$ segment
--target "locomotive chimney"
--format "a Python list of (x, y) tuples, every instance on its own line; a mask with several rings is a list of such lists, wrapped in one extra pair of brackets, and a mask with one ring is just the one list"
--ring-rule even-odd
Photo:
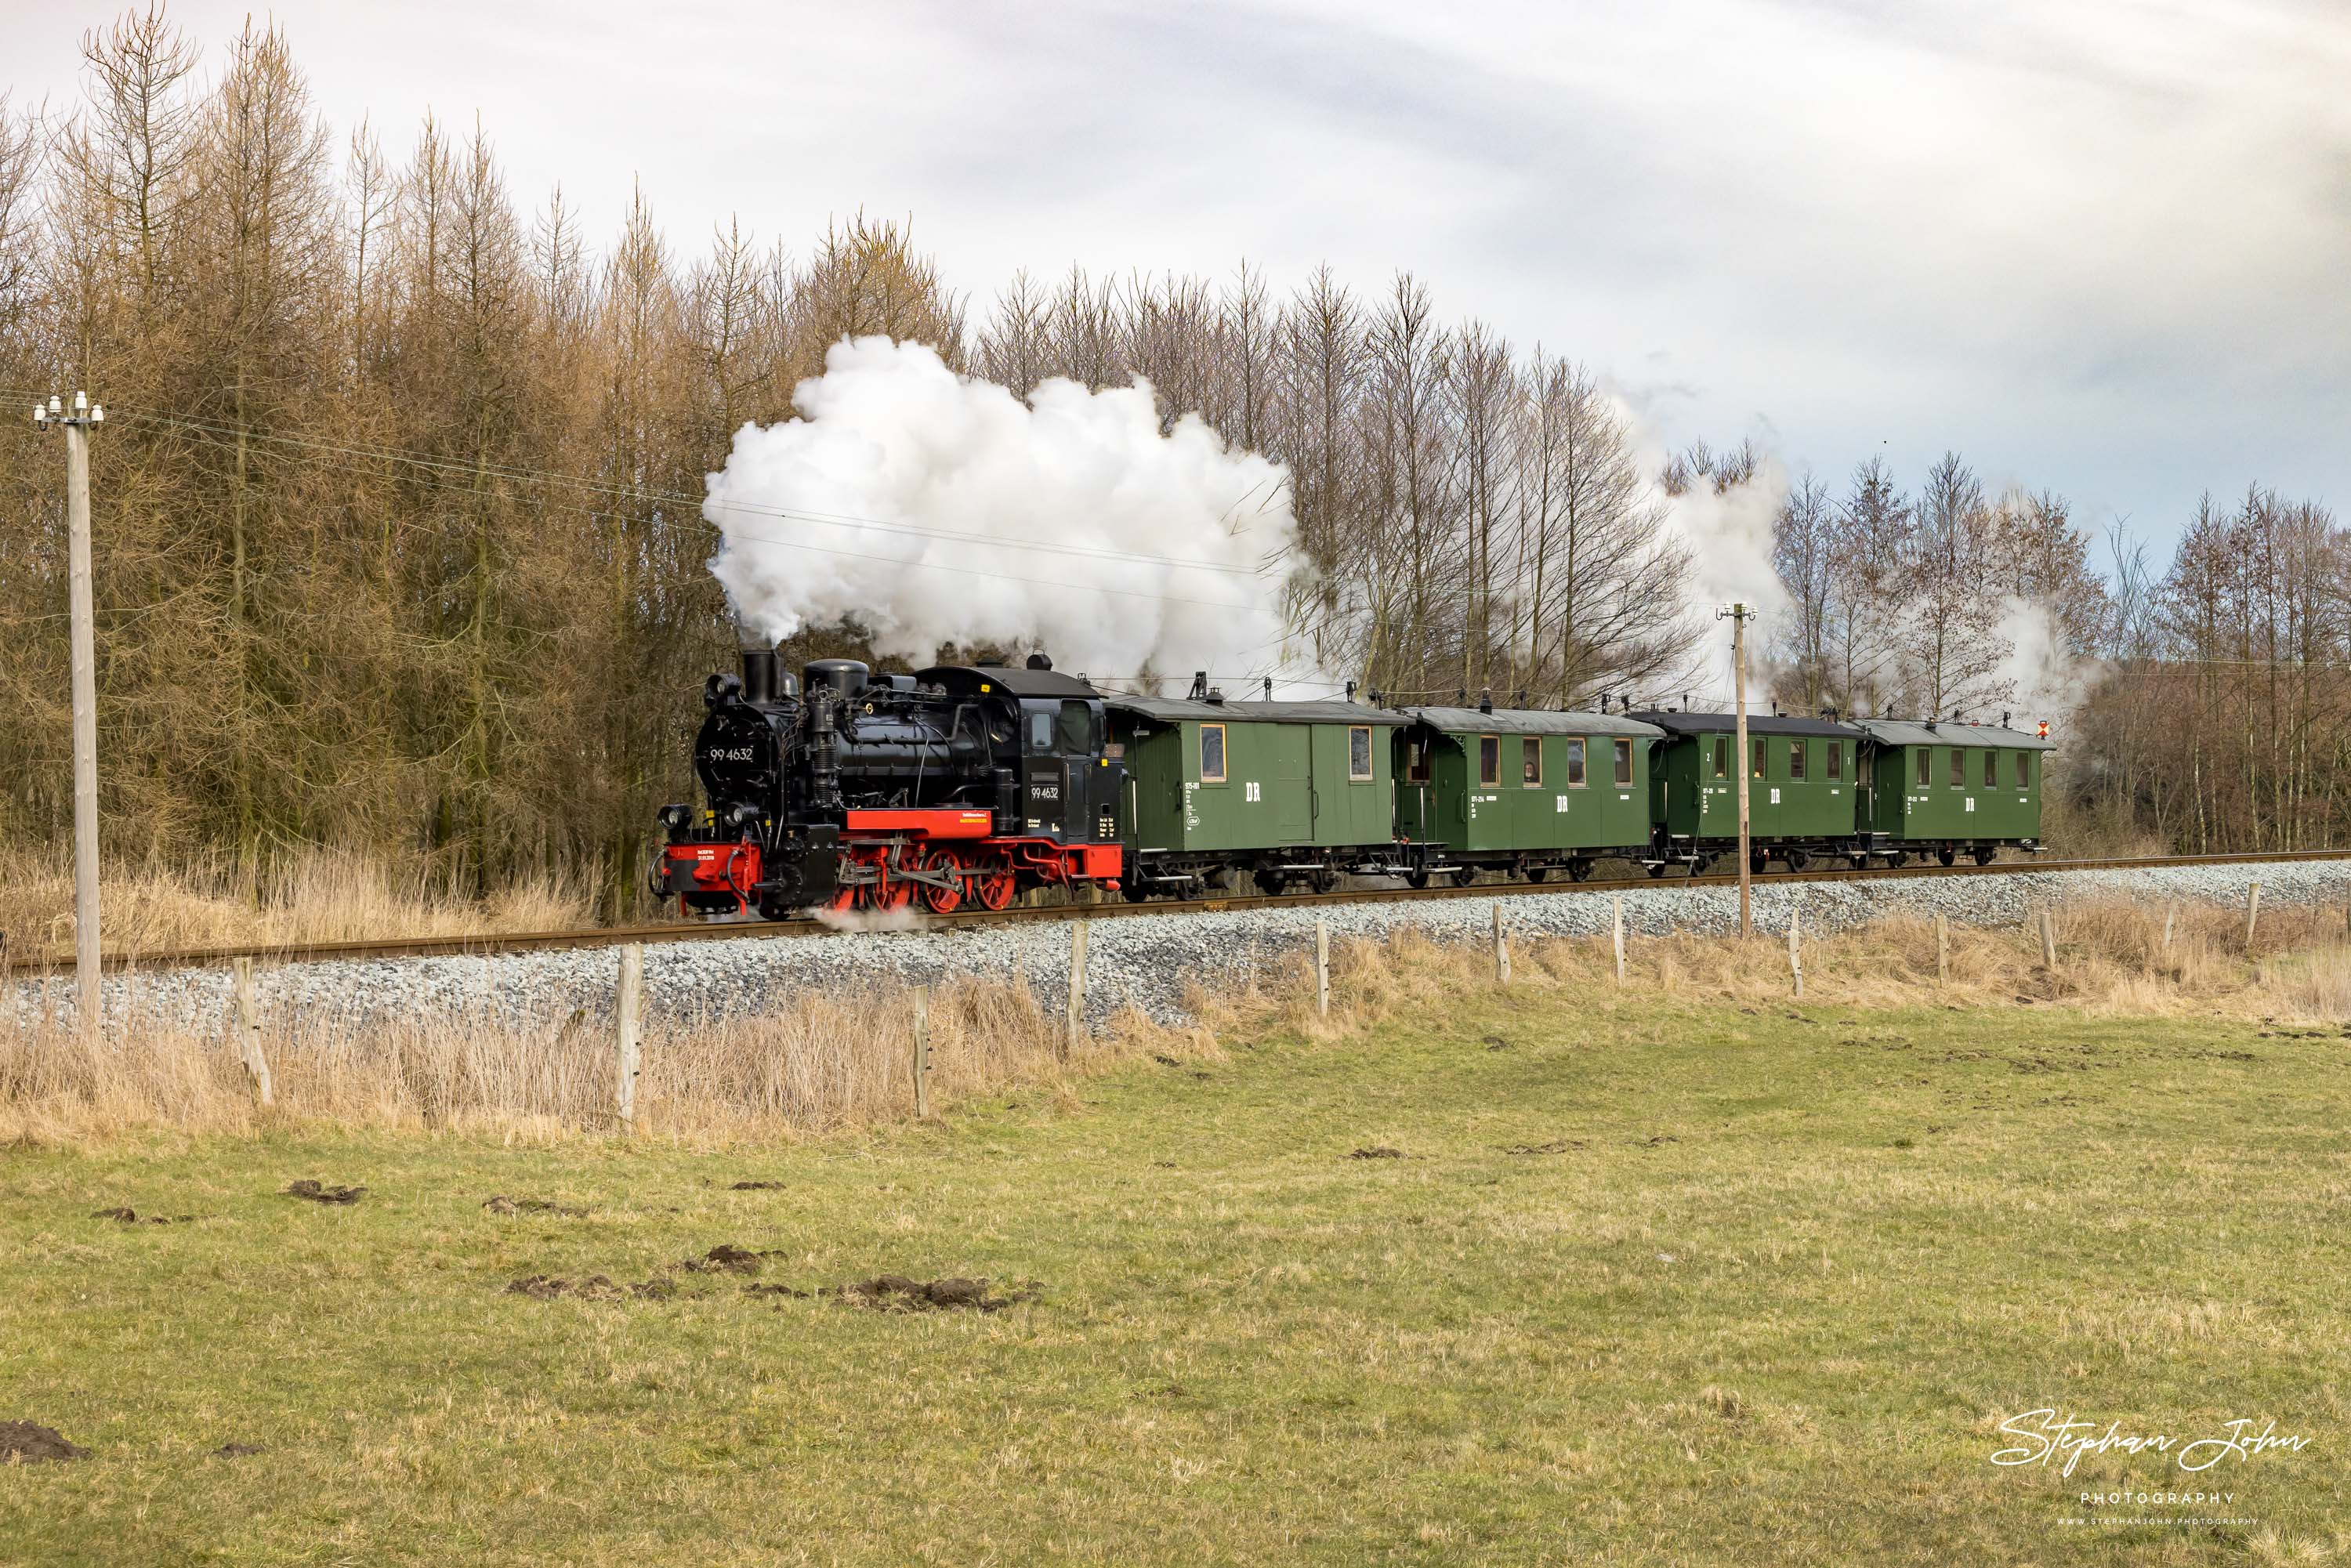
[(771, 645), (745, 644), (739, 649), (743, 675), (743, 697), (747, 702), (756, 705), (771, 703), (775, 698), (779, 656)]

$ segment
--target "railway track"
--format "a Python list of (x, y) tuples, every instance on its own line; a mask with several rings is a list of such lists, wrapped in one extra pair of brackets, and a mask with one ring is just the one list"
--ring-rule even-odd
[[(805, 917), (784, 921), (682, 922), (559, 931), (267, 944), (147, 951), (120, 950), (104, 953), (100, 963), (106, 971), (212, 967), (240, 958), (282, 963), (453, 956), (486, 956), (555, 949), (826, 936), (875, 928), (862, 916), (839, 921)], [(906, 928), (910, 933), (1029, 922), (1305, 906), (1474, 898), (1571, 896), (1663, 885), (1734, 886), (1739, 879), (1734, 872), (1698, 876), (1596, 878), (1582, 883), (1479, 882), (1465, 887), (1372, 888), (1322, 894), (1225, 895), (1196, 899), (1046, 904), (998, 911), (968, 910), (944, 916), (925, 914)], [(2351, 860), (2351, 849), (2223, 855), (1997, 862), (1990, 865), (1915, 866), (1856, 871), (1846, 869), (1767, 873), (1754, 878), (1760, 885), (1916, 878), (1996, 876), (2025, 873), (2160, 869)], [(0, 976), (29, 977), (71, 971), (71, 953), (49, 951), (0, 960)]]

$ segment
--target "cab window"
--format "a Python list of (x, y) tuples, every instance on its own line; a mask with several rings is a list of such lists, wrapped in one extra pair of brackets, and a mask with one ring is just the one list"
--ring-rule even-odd
[(1349, 727), (1349, 778), (1354, 781), (1371, 780), (1374, 776), (1372, 729), (1367, 725)]
[(1066, 755), (1091, 755), (1097, 749), (1092, 705), (1084, 701), (1072, 699), (1060, 703), (1056, 739), (1060, 750)]
[(1805, 779), (1807, 770), (1807, 743), (1800, 739), (1789, 743), (1789, 778), (1792, 780), (1802, 780)]
[(1540, 786), (1542, 782), (1541, 742), (1538, 737), (1522, 737), (1521, 755), (1521, 781), (1523, 786), (1530, 787)]
[(1499, 737), (1496, 736), (1483, 736), (1479, 741), (1479, 782), (1482, 787), (1498, 787), (1499, 775)]
[(1204, 724), (1200, 726), (1201, 781), (1205, 783), (1221, 783), (1227, 781), (1226, 727), (1223, 724)]
[(1040, 707), (1029, 710), (1027, 716), (1029, 749), (1035, 754), (1050, 753), (1053, 747), (1054, 714), (1051, 709)]
[(1614, 780), (1618, 786), (1629, 786), (1634, 781), (1633, 744), (1631, 740), (1620, 738), (1614, 741)]
[(1573, 737), (1565, 742), (1566, 764), (1566, 784), (1572, 788), (1581, 788), (1586, 784), (1586, 741), (1581, 737)]

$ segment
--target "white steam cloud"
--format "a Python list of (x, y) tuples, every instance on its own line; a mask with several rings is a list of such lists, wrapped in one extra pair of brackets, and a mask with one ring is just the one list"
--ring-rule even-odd
[(1045, 381), (1025, 403), (1002, 386), (952, 372), (931, 348), (874, 337), (835, 344), (824, 371), (794, 392), (801, 420), (738, 431), (724, 471), (709, 477), (704, 513), (725, 538), (712, 566), (746, 626), (770, 639), (852, 615), (871, 634), (876, 652), (924, 664), (946, 643), (1046, 650), (1061, 669), (1103, 678), (1283, 673), (1282, 580), (1296, 530), (1282, 468), (1259, 455), (1234, 450), (1198, 416), (1186, 414), (1165, 434), (1148, 385), (1094, 392), (1064, 379)]
[(2009, 650), (1997, 676), (2012, 686), (2012, 696), (1999, 706), (2013, 711), (2018, 727), (2028, 729), (2043, 719), (2061, 727), (2085, 698), (2089, 689), (2105, 667), (2101, 660), (2076, 655), (2067, 645), (2055, 617), (2047, 604), (2011, 594), (2004, 599), (1997, 637)]

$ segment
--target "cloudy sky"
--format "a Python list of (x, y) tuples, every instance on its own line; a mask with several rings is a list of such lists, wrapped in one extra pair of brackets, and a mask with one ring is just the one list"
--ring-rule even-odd
[[(904, 215), (982, 309), (1015, 267), (1174, 268), (1221, 275), (1246, 256), (1286, 287), (1324, 258), (1367, 293), (1406, 267), (1432, 282), (1443, 310), (1583, 358), (1616, 381), (1667, 441), (1752, 437), (1833, 478), (1880, 451), (1911, 481), (1946, 446), (1971, 456), (1991, 479), (2057, 487), (2095, 524), (2117, 516), (2165, 544), (2201, 491), (2260, 481), (2350, 509), (2351, 6), (2315, 0), (1636, 0), (1520, 5), (1297, 0), (1244, 5), (852, 5), (410, 0), (398, 6), (292, 0), (276, 9), (338, 127), (369, 111), (397, 149), (426, 109), (467, 125), (478, 110), (527, 204), (558, 180), (599, 229), (611, 225), (637, 178), (681, 244), (728, 214), (795, 244), (849, 209)], [(78, 98), (77, 36), (106, 11), (49, 5), (0, 14), (0, 79), (23, 101)], [(217, 50), (247, 7), (181, 0), (172, 13)]]

